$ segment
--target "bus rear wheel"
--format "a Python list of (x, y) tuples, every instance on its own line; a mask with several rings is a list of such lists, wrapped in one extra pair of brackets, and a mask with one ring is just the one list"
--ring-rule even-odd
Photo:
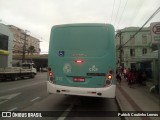
[(18, 80), (18, 79), (17, 75), (13, 75), (11, 79), (14, 81)]
[(31, 75), (31, 78), (34, 78), (35, 76), (35, 74), (33, 72)]

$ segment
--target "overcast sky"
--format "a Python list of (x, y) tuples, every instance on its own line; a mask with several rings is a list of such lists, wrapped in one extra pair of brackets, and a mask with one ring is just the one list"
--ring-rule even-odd
[[(160, 0), (0, 0), (0, 22), (6, 24), (14, 25), (22, 29), (28, 30), (33, 35), (41, 40), (41, 49), (43, 53), (48, 52), (48, 47), (50, 34), (50, 30), (53, 25), (61, 24), (76, 23), (110, 23), (114, 25), (116, 30), (119, 29), (132, 26), (141, 27), (147, 20), (156, 10), (160, 5)], [(156, 22), (160, 21), (160, 11), (159, 13), (145, 26), (149, 26), (151, 22)]]

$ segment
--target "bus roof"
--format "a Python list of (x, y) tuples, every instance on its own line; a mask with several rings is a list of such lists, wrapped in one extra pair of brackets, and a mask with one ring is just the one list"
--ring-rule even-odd
[(74, 23), (72, 24), (66, 24), (56, 25), (51, 28), (55, 28), (66, 27), (81, 27), (85, 26), (88, 27), (86, 26), (91, 27), (102, 27), (106, 26), (110, 27), (108, 26), (112, 27), (114, 26), (110, 24), (98, 23)]

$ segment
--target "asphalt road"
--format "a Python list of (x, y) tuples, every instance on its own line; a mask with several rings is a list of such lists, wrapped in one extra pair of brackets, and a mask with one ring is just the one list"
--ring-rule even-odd
[[(97, 120), (101, 120), (105, 119), (110, 120), (120, 120), (125, 118), (115, 117), (107, 117), (108, 115), (112, 116), (112, 112), (110, 111), (120, 111), (120, 110), (117, 103), (115, 99), (96, 98), (92, 97), (70, 96), (61, 95), (57, 94), (48, 94), (46, 88), (46, 80), (47, 76), (45, 75), (48, 73), (44, 72), (46, 73), (38, 73), (34, 79), (26, 79), (14, 81), (1, 81), (0, 84), (0, 111), (22, 111), (20, 112), (28, 111), (41, 112), (48, 111), (44, 113), (49, 115), (47, 116), (49, 117), (35, 118), (23, 118), (24, 119), (28, 119), (32, 120), (37, 119), (37, 120), (41, 119), (46, 120), (82, 120), (80, 119), (91, 120), (95, 119)], [(21, 118), (16, 118), (0, 118), (1, 119), (7, 119), (5, 120), (12, 119), (18, 120), (23, 119)]]

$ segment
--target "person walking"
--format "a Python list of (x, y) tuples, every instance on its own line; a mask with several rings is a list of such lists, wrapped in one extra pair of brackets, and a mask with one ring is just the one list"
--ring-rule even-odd
[(125, 81), (127, 78), (127, 70), (128, 69), (124, 68), (123, 72), (124, 76)]
[(121, 73), (119, 72), (117, 72), (116, 78), (120, 86), (121, 86), (121, 82), (122, 78), (121, 77)]
[(142, 74), (142, 85), (146, 86), (146, 77), (147, 79), (146, 74), (144, 71)]
[(128, 74), (128, 84), (130, 88), (131, 88), (133, 84), (133, 78), (134, 80), (133, 76), (134, 77), (133, 75), (133, 71), (131, 69)]

